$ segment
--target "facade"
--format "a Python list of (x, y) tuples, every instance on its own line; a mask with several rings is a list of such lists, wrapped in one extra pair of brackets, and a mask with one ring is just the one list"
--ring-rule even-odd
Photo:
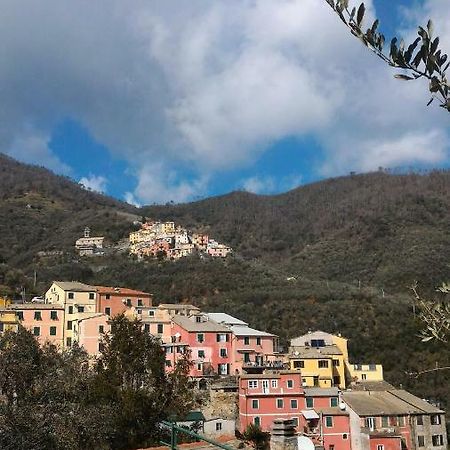
[(0, 311), (0, 334), (7, 331), (17, 331), (20, 323), (19, 319), (14, 310), (6, 309), (2, 308)]
[(303, 378), (304, 385), (309, 387), (311, 386), (328, 388), (336, 386), (342, 389), (346, 388), (349, 382), (370, 381), (378, 382), (383, 380), (383, 369), (381, 365), (377, 364), (351, 364), (349, 360), (347, 340), (341, 336), (319, 331), (315, 331), (291, 340), (291, 345), (289, 351), (289, 358), (291, 370), (301, 370)]
[(93, 237), (90, 236), (90, 230), (87, 226), (84, 231), (84, 237), (78, 239), (75, 244), (75, 247), (78, 252), (80, 256), (86, 256), (99, 255), (103, 254), (103, 250), (104, 238), (103, 236)]
[(31, 331), (41, 344), (48, 342), (63, 347), (64, 345), (64, 325), (65, 315), (64, 307), (59, 304), (40, 304), (28, 303), (26, 304), (14, 304), (9, 307), (11, 312), (16, 316), (18, 322), (25, 328)]
[(93, 314), (97, 312), (97, 304), (96, 295), (97, 291), (96, 287), (77, 282), (73, 282), (55, 281), (48, 290), (45, 295), (45, 300), (46, 304), (55, 305), (62, 305), (64, 310), (63, 318), (65, 319), (63, 329), (63, 346), (67, 347), (71, 347), (73, 342), (73, 323), (80, 318), (79, 314), (89, 313)]
[(97, 355), (101, 349), (103, 336), (106, 333), (110, 331), (109, 318), (106, 314), (98, 313), (80, 313), (77, 318), (73, 323), (73, 342), (77, 342), (79, 346), (84, 348), (89, 355)]
[(280, 418), (293, 420), (297, 428), (301, 428), (303, 423), (302, 414), (302, 410), (304, 407), (304, 391), (302, 385), (301, 374), (297, 371), (268, 371), (262, 374), (250, 374), (239, 376), (239, 423), (238, 427), (241, 432), (245, 431), (248, 425), (252, 423), (260, 426), (263, 431), (270, 431), (274, 420)]
[(209, 319), (206, 315), (200, 314), (188, 317), (180, 315), (173, 316), (171, 323), (171, 334), (174, 338), (173, 344), (181, 344), (189, 346), (191, 353), (191, 357), (193, 364), (190, 375), (195, 377), (199, 377), (216, 374), (221, 375), (229, 375), (233, 371), (232, 362), (232, 353), (231, 342), (232, 334), (229, 329)]
[(399, 442), (402, 450), (419, 450), (424, 449), (443, 450), (447, 449), (447, 441), (444, 412), (427, 402), (403, 390), (394, 389), (386, 391), (347, 391), (342, 394), (342, 398), (348, 409), (351, 419), (351, 436), (353, 449), (364, 450), (397, 448)]
[(112, 317), (130, 310), (130, 308), (148, 307), (152, 307), (152, 294), (137, 290), (119, 287), (93, 286), (97, 295), (97, 303), (95, 312), (100, 312)]
[(273, 334), (257, 330), (249, 327), (247, 323), (240, 320), (227, 314), (221, 313), (208, 313), (207, 316), (211, 319), (225, 326), (232, 331), (233, 335), (232, 344), (233, 366), (234, 374), (241, 374), (245, 369), (256, 368), (277, 367), (283, 369), (283, 364), (277, 352), (276, 352), (278, 345), (278, 337)]

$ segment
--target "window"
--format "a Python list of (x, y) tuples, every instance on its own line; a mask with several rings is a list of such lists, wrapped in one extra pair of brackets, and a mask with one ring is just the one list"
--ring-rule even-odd
[(173, 348), (171, 347), (166, 347), (165, 350), (166, 354), (172, 354), (173, 352)]
[(296, 369), (300, 368), (304, 368), (304, 361), (300, 361), (296, 360), (298, 361), (294, 361), (294, 368)]
[(84, 313), (85, 309), (84, 306), (78, 306), (77, 311), (78, 309), (78, 313)]
[(335, 359), (332, 360), (332, 364), (335, 368), (336, 367), (340, 366), (340, 361)]
[(98, 351), (101, 352), (104, 350), (104, 344), (103, 342), (99, 342), (98, 345)]
[(143, 306), (143, 300), (142, 299), (138, 299), (137, 302), (137, 306)]
[(330, 450), (335, 450), (335, 446), (332, 444), (330, 444), (328, 448)]
[(250, 357), (249, 353), (244, 353), (244, 363), (249, 363), (250, 361)]
[(154, 317), (155, 313), (155, 311), (153, 310), (149, 310), (148, 313), (149, 316)]
[(102, 334), (104, 333), (104, 325), (99, 325), (99, 333)]
[(159, 334), (163, 334), (163, 324), (157, 324), (157, 333)]
[(50, 336), (56, 336), (56, 332), (57, 330), (55, 326), (51, 326), (50, 329)]
[(50, 315), (51, 320), (58, 320), (57, 311), (52, 311), (51, 310)]
[(328, 360), (319, 360), (318, 363), (318, 367), (321, 368), (327, 368), (329, 367), (329, 363)]
[(373, 417), (368, 417), (366, 418), (365, 419), (365, 426), (371, 430), (369, 431), (374, 431), (375, 429), (375, 418)]
[(330, 400), (330, 406), (333, 407), (337, 407), (338, 405), (338, 397), (331, 397)]
[(228, 335), (226, 334), (217, 334), (216, 337), (217, 342), (227, 342), (228, 340)]
[(250, 343), (250, 338), (247, 336), (245, 336), (244, 339), (244, 345), (249, 345)]
[(271, 381), (271, 387), (273, 388), (277, 388), (278, 386), (278, 380), (274, 379), (272, 380)]
[(215, 425), (215, 430), (217, 431), (221, 431), (222, 429), (222, 424), (221, 422), (217, 422)]
[(205, 351), (203, 350), (198, 350), (198, 358), (205, 358)]
[(376, 371), (376, 365), (374, 364), (369, 364), (369, 371)]
[(431, 418), (431, 424), (434, 425), (440, 425), (441, 423), (441, 416), (436, 414), (437, 415), (432, 415)]
[(261, 346), (261, 339), (262, 338), (258, 337), (256, 339), (256, 345)]
[[(196, 323), (201, 323), (202, 321), (202, 320), (201, 316), (196, 316)], [(177, 313), (176, 311), (175, 313)]]
[(150, 332), (150, 324), (144, 324), (144, 331), (146, 332)]
[(258, 388), (258, 381), (256, 380), (249, 380), (248, 383), (248, 388), (250, 389), (254, 389)]
[(377, 450), (384, 450), (384, 445), (382, 444), (378, 444), (377, 446)]
[(66, 345), (67, 347), (71, 347), (72, 343), (72, 339), (69, 337), (67, 337), (66, 340)]
[(347, 440), (348, 438), (348, 434), (346, 433), (345, 432), (342, 436), (343, 440)]
[(131, 299), (127, 298), (125, 302), (127, 307), (131, 307), (132, 306), (132, 302)]
[(292, 379), (288, 379), (287, 382), (287, 388), (292, 389), (294, 387), (294, 383)]
[(106, 294), (105, 297), (106, 300), (109, 300), (111, 296), (109, 295), (111, 294)]
[(298, 401), (295, 399), (291, 399), (290, 403), (291, 409), (297, 409), (298, 407)]
[(24, 311), (18, 311), (17, 310), (16, 315), (18, 319), (18, 320), (22, 321), (24, 319), (23, 312)]
[(74, 299), (74, 293), (73, 292), (69, 292), (68, 295), (68, 299)]
[(255, 399), (253, 399), (252, 402), (252, 409), (259, 409), (259, 400)]
[(381, 424), (382, 428), (385, 428), (389, 426), (389, 423), (388, 416), (382, 416), (381, 420)]
[(68, 314), (73, 314), (73, 306), (69, 306), (68, 309)]
[(258, 427), (260, 427), (261, 423), (261, 421), (260, 417), (254, 417), (254, 425)]
[(204, 342), (204, 334), (202, 333), (198, 333), (197, 336), (197, 342), (202, 343)]
[(433, 435), (432, 438), (432, 445), (435, 446), (443, 446), (444, 444), (444, 442), (443, 435)]
[(276, 405), (278, 409), (282, 409), (284, 407), (284, 403), (283, 399), (277, 399), (276, 401)]
[(172, 362), (169, 360), (165, 360), (165, 366), (168, 367), (172, 367)]
[(424, 447), (425, 445), (425, 437), (422, 435), (418, 435), (418, 447)]
[(106, 307), (105, 310), (105, 314), (109, 316), (111, 315), (111, 309), (110, 307)]
[(313, 398), (311, 397), (306, 397), (305, 399), (306, 403), (306, 407), (309, 408), (313, 408), (314, 404)]
[(95, 299), (95, 293), (89, 293), (89, 299), (91, 300)]
[(325, 341), (322, 339), (312, 339), (311, 342), (311, 347), (319, 348), (320, 347), (324, 347), (325, 345)]
[(331, 416), (325, 416), (325, 426), (328, 428), (332, 428), (333, 426), (333, 417)]
[(39, 311), (35, 311), (34, 314), (34, 320), (36, 320), (41, 321), (42, 319), (42, 313)]
[(218, 368), (219, 375), (228, 375), (229, 373), (229, 364), (220, 364), (219, 363)]
[(227, 350), (223, 348), (221, 348), (220, 351), (220, 357), (225, 358), (227, 357)]
[(297, 417), (292, 417), (291, 419), (293, 423), (294, 427), (298, 427), (299, 423), (299, 421)]
[(366, 380), (367, 379), (367, 375), (363, 373), (362, 375), (361, 373), (361, 378), (362, 380)]
[(72, 321), (67, 321), (67, 328), (68, 330), (72, 330)]
[(142, 309), (137, 309), (137, 313), (138, 315), (142, 315)]
[(418, 425), (423, 425), (423, 417), (422, 415), (418, 415), (416, 419), (417, 426)]
[(203, 364), (199, 363), (197, 365), (197, 370), (200, 371), (202, 370), (202, 365)]
[(404, 416), (399, 416), (397, 420), (398, 427), (399, 426), (401, 427), (405, 425)]
[(36, 336), (40, 336), (40, 327), (34, 327), (33, 330), (33, 335)]

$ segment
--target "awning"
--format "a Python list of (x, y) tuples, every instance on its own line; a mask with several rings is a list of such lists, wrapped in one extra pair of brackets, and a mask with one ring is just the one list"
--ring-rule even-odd
[(311, 409), (309, 410), (302, 410), (301, 412), (303, 416), (304, 416), (306, 420), (319, 419), (319, 415), (317, 414), (315, 410)]
[(255, 353), (257, 352), (253, 349), (237, 349), (237, 352), (242, 353)]

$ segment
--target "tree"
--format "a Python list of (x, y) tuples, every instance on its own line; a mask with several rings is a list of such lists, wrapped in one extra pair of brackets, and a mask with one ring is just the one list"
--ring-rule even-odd
[(250, 423), (245, 430), (242, 436), (244, 440), (252, 443), (253, 447), (257, 450), (265, 450), (268, 446), (270, 434), (261, 430), (260, 426), (252, 423)]
[(440, 106), (450, 112), (450, 85), (446, 77), (446, 71), (450, 64), (448, 57), (439, 47), (439, 37), (433, 37), (433, 25), (430, 19), (426, 27), (418, 26), (418, 37), (407, 46), (403, 39), (399, 40), (395, 37), (391, 40), (389, 54), (384, 50), (385, 36), (378, 31), (379, 19), (375, 20), (371, 26), (364, 31), (363, 26), (363, 21), (366, 9), (364, 3), (360, 4), (359, 8), (353, 7), (350, 11), (349, 0), (326, 0), (342, 21), (358, 39), (376, 55), (391, 67), (402, 69), (405, 71), (394, 75), (397, 79), (409, 81), (423, 78), (428, 79), (431, 96), (428, 105), (436, 99), (440, 102)]

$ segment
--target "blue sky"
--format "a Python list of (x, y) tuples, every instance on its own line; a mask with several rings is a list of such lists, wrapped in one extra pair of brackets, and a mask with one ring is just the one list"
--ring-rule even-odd
[[(23, 7), (15, 2), (0, 0), (4, 13), (0, 19), (0, 39), (7, 44), (0, 61), (7, 69), (0, 76), (0, 86), (6, 94), (1, 110), (0, 139), (4, 152), (23, 161), (43, 165), (58, 173), (65, 174), (91, 188), (139, 204), (189, 201), (241, 189), (263, 194), (279, 193), (325, 177), (375, 170), (380, 166), (448, 167), (449, 158), (448, 117), (437, 107), (426, 108), (426, 84), (402, 83), (392, 78), (393, 72), (362, 47), (347, 31), (323, 0), (293, 0), (190, 2), (167, 1), (145, 2), (133, 0), (126, 7), (119, 0), (81, 1), (76, 6), (55, 0), (46, 0), (41, 7)], [(445, 0), (412, 1), (367, 1), (368, 14), (379, 17), (384, 34), (413, 36), (415, 26), (433, 17), (444, 48), (450, 48), (450, 8)], [(24, 37), (23, 25), (30, 31)]]

